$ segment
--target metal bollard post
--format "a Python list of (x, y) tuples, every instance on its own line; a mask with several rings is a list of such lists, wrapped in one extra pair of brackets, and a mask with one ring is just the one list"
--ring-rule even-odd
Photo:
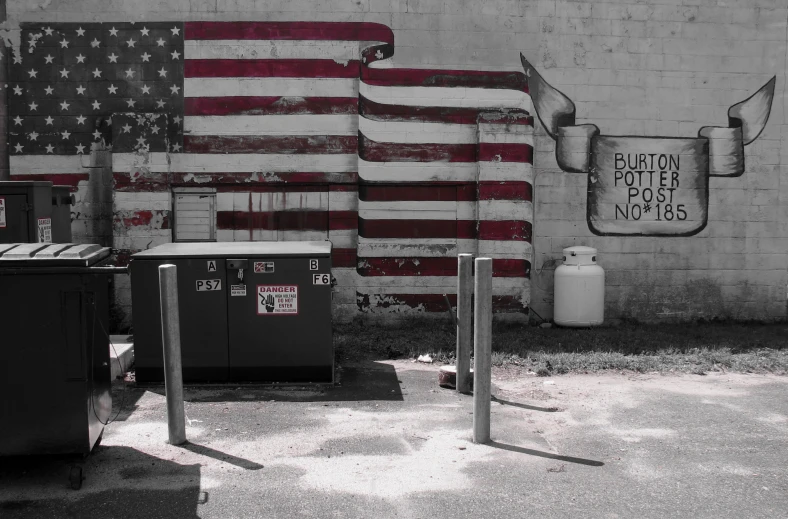
[(474, 326), (474, 346), (473, 439), (473, 443), (486, 443), (490, 441), (491, 369), (492, 315), (492, 258), (476, 258), (475, 263)]
[(456, 390), (461, 393), (468, 393), (470, 389), (470, 379), (471, 328), (472, 312), (473, 282), (473, 275), (472, 271), (473, 263), (472, 254), (458, 254), (458, 261), (457, 335), (456, 350)]
[(169, 437), (169, 442), (174, 445), (180, 445), (186, 442), (181, 353), (177, 283), (177, 267), (171, 264), (159, 265), (159, 280), (165, 383)]

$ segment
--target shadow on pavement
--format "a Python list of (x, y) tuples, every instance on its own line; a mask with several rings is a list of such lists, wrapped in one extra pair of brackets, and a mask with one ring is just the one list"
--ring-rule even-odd
[[(149, 455), (132, 448), (116, 446), (104, 447), (99, 445), (88, 458), (64, 456), (35, 456), (3, 458), (0, 463), (0, 516), (4, 519), (77, 517), (83, 519), (158, 517), (198, 518), (197, 506), (208, 501), (208, 494), (200, 490), (201, 470), (199, 464), (183, 465)], [(82, 466), (84, 481), (81, 490), (72, 490), (69, 486), (69, 473), (73, 465)]]
[(246, 459), (238, 457), (201, 445), (188, 442), (180, 446), (180, 447), (197, 454), (209, 457), (224, 462), (228, 463), (247, 470), (259, 470), (265, 467), (264, 466)]
[[(395, 368), (388, 364), (369, 361), (341, 368), (336, 385), (316, 385), (312, 386), (277, 384), (271, 385), (227, 384), (215, 385), (185, 385), (184, 398), (187, 402), (226, 402), (243, 401), (312, 402), (363, 401), (403, 401), (403, 394)], [(146, 390), (161, 395), (165, 395), (165, 388), (161, 386), (146, 386), (136, 391)]]
[(491, 401), (497, 402), (501, 404), (525, 409), (529, 410), (545, 412), (556, 412), (560, 410), (555, 407), (544, 407), (534, 406), (526, 404), (508, 401), (500, 399), (494, 396), (491, 396)]
[(120, 380), (115, 380), (112, 384), (112, 413), (109, 417), (114, 421), (126, 421), (137, 408), (137, 402), (141, 399), (145, 392), (144, 388), (138, 388), (132, 383)]
[(581, 458), (559, 455), (542, 451), (515, 446), (498, 442), (491, 440), (487, 445), (500, 449), (545, 458), (590, 466), (603, 466), (604, 462)]

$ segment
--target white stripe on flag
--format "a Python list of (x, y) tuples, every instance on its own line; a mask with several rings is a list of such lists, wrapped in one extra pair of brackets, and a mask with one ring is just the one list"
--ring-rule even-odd
[(217, 172), (236, 173), (247, 173), (263, 172), (267, 173), (304, 172), (342, 173), (356, 171), (356, 154), (307, 155), (301, 154), (223, 154), (161, 153), (156, 152), (143, 155), (132, 153), (113, 153), (113, 172), (127, 172), (142, 167), (151, 172), (182, 172), (205, 173)]
[(357, 240), (357, 231), (353, 229), (349, 229), (345, 230), (329, 230), (329, 238), (332, 243), (333, 248), (350, 248), (355, 249)]
[[(401, 293), (406, 294), (425, 294), (438, 293), (455, 294), (457, 286), (457, 276), (359, 276), (355, 282), (359, 292), (366, 293), (391, 294)], [(529, 291), (530, 283), (527, 277), (493, 277), (493, 295), (520, 295), (525, 291)], [(436, 292), (435, 288), (440, 288), (441, 292)]]
[[(532, 203), (528, 201), (504, 200), (481, 200), (477, 202), (468, 202), (474, 204), (478, 203), (479, 219), (485, 221), (505, 221), (509, 220), (528, 221), (532, 221), (533, 210)], [(458, 220), (461, 215), (458, 214)]]
[(401, 239), (397, 238), (367, 238), (358, 236), (358, 257), (452, 257), (463, 252), (476, 252), (476, 240), (470, 239), (422, 238)]
[(372, 181), (402, 182), (439, 181), (475, 182), (477, 177), (478, 165), (474, 163), (457, 163), (435, 162), (424, 163), (418, 162), (367, 162), (358, 157), (358, 169), (359, 177), (365, 180)]
[(329, 191), (329, 209), (332, 211), (356, 211), (358, 208), (358, 191)]
[(355, 41), (319, 40), (185, 40), (184, 45), (184, 58), (188, 60), (195, 59), (246, 59), (250, 60), (271, 59), (331, 59), (339, 62), (360, 58), (360, 43)]
[(379, 103), (410, 106), (470, 107), (481, 108), (518, 108), (531, 111), (531, 103), (530, 96), (520, 91), (511, 90), (461, 87), (402, 87), (374, 86), (361, 82), (359, 86), (359, 93), (368, 99)]
[[(218, 237), (218, 241), (234, 241), (238, 242), (251, 241), (323, 241), (327, 239), (327, 232), (316, 230), (287, 230), (249, 229), (241, 229), (227, 230), (219, 229), (220, 233)], [(232, 232), (232, 237), (229, 236)]]
[(358, 117), (354, 115), (298, 115), (245, 115), (223, 116), (184, 116), (184, 132), (188, 135), (356, 135), (358, 130)]
[(478, 162), (479, 176), (479, 181), (523, 181), (533, 184), (533, 167), (531, 163), (513, 162)]
[[(484, 143), (507, 144), (525, 144), (533, 146), (533, 135), (531, 131), (526, 132), (513, 132), (509, 133), (503, 132), (485, 132), (480, 134), (479, 141)], [(532, 126), (524, 126), (524, 128), (532, 129)]]
[(454, 220), (458, 218), (458, 205), (467, 204), (467, 202), (458, 202), (452, 201), (448, 202), (430, 201), (426, 202), (408, 201), (368, 202), (359, 200), (359, 216), (366, 219), (394, 219), (445, 220)]
[(465, 252), (497, 258), (525, 259), (530, 261), (533, 249), (532, 244), (524, 241), (490, 240), (483, 240), (463, 239), (452, 240), (441, 238), (400, 239), (396, 238), (367, 238), (358, 236), (358, 257), (452, 257)]
[(477, 207), (480, 214), (479, 219), (485, 221), (497, 221), (520, 220), (531, 221), (533, 210), (531, 201), (503, 200), (458, 201), (401, 201), (367, 202), (359, 200), (359, 216), (366, 219), (405, 220), (415, 219), (424, 220), (475, 220), (477, 216)]
[[(173, 171), (202, 173), (219, 172), (251, 172), (316, 172), (333, 173), (352, 172), (356, 171), (356, 154), (311, 155), (293, 154), (208, 154), (170, 153), (171, 163), (169, 170)], [(158, 171), (167, 171), (167, 165), (163, 164)], [(128, 169), (115, 168), (116, 171), (127, 171)]]
[(523, 241), (479, 240), (478, 245), (478, 255), (496, 258), (519, 259), (531, 260), (533, 248), (531, 243)]
[(10, 171), (15, 175), (26, 174), (36, 175), (37, 174), (54, 174), (77, 173), (89, 174), (91, 170), (91, 156), (87, 154), (85, 155), (12, 155), (9, 158)]
[(248, 78), (227, 77), (229, 78), (184, 78), (184, 97), (247, 97), (251, 96), (276, 97), (356, 97), (358, 93), (358, 79), (326, 78)]
[(278, 191), (274, 192), (223, 192), (217, 193), (217, 211), (247, 211), (251, 210), (255, 212), (286, 211), (325, 211), (329, 210), (328, 201), (328, 192), (315, 191), (311, 192), (297, 192)]
[(477, 132), (476, 125), (466, 124), (413, 122), (385, 121), (379, 121), (360, 117), (359, 122), (359, 131), (371, 140), (378, 142), (409, 143), (424, 144), (428, 143), (445, 144), (475, 144), (477, 140)]

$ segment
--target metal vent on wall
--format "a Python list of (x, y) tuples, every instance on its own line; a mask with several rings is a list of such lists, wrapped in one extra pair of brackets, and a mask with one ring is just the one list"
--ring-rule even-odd
[(216, 241), (216, 193), (214, 188), (180, 188), (173, 190), (173, 213), (174, 217), (173, 228), (173, 241), (179, 242), (190, 241)]

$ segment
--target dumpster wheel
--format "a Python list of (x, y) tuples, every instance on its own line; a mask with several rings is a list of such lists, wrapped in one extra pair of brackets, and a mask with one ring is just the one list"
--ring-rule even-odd
[(70, 470), (69, 477), (70, 486), (73, 490), (77, 490), (81, 489), (82, 483), (84, 479), (83, 474), (83, 468), (78, 465), (72, 465)]

